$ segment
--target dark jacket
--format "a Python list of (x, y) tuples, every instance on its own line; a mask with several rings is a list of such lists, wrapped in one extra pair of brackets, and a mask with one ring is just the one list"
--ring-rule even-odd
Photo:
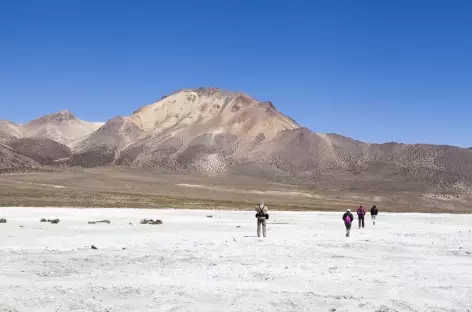
[(351, 223), (353, 223), (351, 222), (355, 219), (354, 218), (351, 212), (348, 212), (344, 213), (342, 218), (345, 223), (346, 223), (345, 220), (347, 216), (349, 216), (351, 220), (350, 224)]
[(374, 205), (371, 209), (370, 213), (372, 214), (370, 215), (378, 215), (378, 210), (376, 206)]
[(357, 213), (358, 217), (363, 218), (365, 216), (366, 212), (364, 208), (362, 207), (360, 207), (357, 211)]

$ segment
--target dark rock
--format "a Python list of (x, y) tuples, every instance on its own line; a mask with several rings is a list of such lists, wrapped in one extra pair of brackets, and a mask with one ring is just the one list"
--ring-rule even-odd
[(98, 249), (96, 246), (92, 245), (91, 244), (91, 249), (95, 249), (94, 250)]
[(41, 221), (39, 222), (49, 222), (47, 219), (43, 218), (39, 220)]
[(53, 224), (57, 224), (61, 221), (58, 219), (54, 219), (50, 221), (52, 225)]
[(0, 218), (0, 223), (7, 223), (7, 220), (3, 218), (1, 220)]
[(241, 228), (242, 227), (238, 225), (237, 228)]
[(99, 221), (89, 221), (88, 224), (104, 223), (110, 224), (111, 222), (108, 220), (101, 220)]
[(207, 218), (213, 218), (213, 216), (211, 215), (207, 215)]
[(140, 221), (140, 224), (150, 224), (157, 225), (155, 224), (160, 224), (164, 223), (162, 221), (157, 219), (157, 220), (148, 219), (144, 219)]

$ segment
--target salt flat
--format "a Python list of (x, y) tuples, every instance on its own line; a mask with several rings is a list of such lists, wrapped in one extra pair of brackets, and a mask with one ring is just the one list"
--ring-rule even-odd
[[(389, 214), (380, 213), (376, 227), (368, 220), (365, 230), (354, 228), (350, 238), (346, 238), (340, 213), (271, 212), (266, 239), (255, 237), (255, 212), (112, 209), (52, 209), (0, 208), (0, 217), (7, 218), (8, 223), (0, 225), (0, 311), (465, 311), (472, 310), (472, 215)], [(138, 222), (144, 218), (163, 219), (163, 225), (142, 225)], [(59, 224), (38, 223), (41, 217), (61, 219)], [(108, 219), (112, 223), (89, 225), (86, 221)], [(91, 250), (92, 243), (99, 250)]]

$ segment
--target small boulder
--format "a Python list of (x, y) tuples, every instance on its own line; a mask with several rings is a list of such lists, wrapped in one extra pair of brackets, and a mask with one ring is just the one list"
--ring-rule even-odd
[(110, 224), (111, 222), (108, 220), (101, 220), (99, 221), (89, 221), (88, 224), (104, 223)]
[(157, 220), (159, 219), (154, 220), (150, 219), (144, 219), (139, 223), (144, 224), (152, 224), (154, 225), (159, 224), (163, 224), (162, 220)]
[(1, 218), (0, 221), (0, 223), (7, 223), (7, 220), (5, 218)]
[(207, 215), (207, 218), (213, 218), (213, 216), (211, 215)]
[(50, 221), (52, 225), (53, 224), (57, 224), (61, 221), (58, 219), (54, 219)]
[(95, 249), (94, 250), (98, 249), (96, 246), (92, 245), (91, 244), (91, 249)]
[(40, 222), (51, 222), (47, 220), (48, 219), (42, 218), (41, 217)]

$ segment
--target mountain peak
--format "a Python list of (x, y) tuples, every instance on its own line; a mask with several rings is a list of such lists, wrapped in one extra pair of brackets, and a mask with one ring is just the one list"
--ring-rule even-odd
[(61, 110), (61, 111), (41, 117), (30, 122), (30, 124), (44, 123), (55, 122), (65, 122), (74, 120), (78, 120), (77, 119), (70, 111), (66, 110)]

